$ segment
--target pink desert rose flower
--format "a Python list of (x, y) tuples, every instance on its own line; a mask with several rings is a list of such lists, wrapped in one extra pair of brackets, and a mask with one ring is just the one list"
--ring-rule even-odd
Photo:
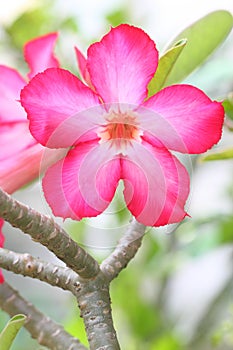
[[(41, 159), (44, 149), (31, 135), (28, 127), (29, 125), (26, 114), (19, 102), (21, 90), (34, 75), (50, 67), (59, 67), (59, 63), (53, 53), (53, 49), (57, 38), (57, 33), (53, 33), (37, 38), (27, 43), (24, 48), (24, 53), (25, 59), (29, 66), (30, 70), (26, 78), (23, 78), (16, 70), (0, 64), (0, 186), (10, 194), (35, 178), (39, 176), (40, 165)], [(53, 162), (56, 157), (57, 151), (53, 151), (47, 154), (47, 164)]]
[[(9, 193), (12, 193), (38, 176), (40, 171), (44, 170), (41, 166), (41, 159), (45, 148), (33, 138), (29, 131), (29, 124), (26, 114), (19, 101), (20, 97), (20, 91), (34, 75), (50, 67), (59, 67), (59, 63), (53, 53), (53, 49), (57, 38), (57, 33), (53, 33), (37, 38), (27, 43), (24, 48), (24, 55), (30, 70), (26, 78), (23, 78), (16, 70), (0, 64), (0, 187)], [(44, 169), (58, 159), (58, 153), (62, 151), (50, 150), (50, 152), (46, 152), (47, 157), (43, 164)], [(3, 236), (1, 231), (4, 221), (0, 218), (0, 248), (3, 244)], [(0, 283), (3, 282), (3, 278), (0, 274)]]
[(34, 77), (21, 93), (21, 102), (27, 113), (30, 124), (30, 130), (35, 139), (46, 147), (54, 149), (62, 147), (67, 150), (66, 156), (48, 169), (43, 179), (43, 188), (45, 196), (55, 215), (65, 218), (80, 219), (84, 217), (94, 217), (105, 210), (114, 196), (119, 180), (124, 181), (124, 195), (127, 207), (140, 223), (151, 226), (158, 226), (181, 221), (187, 214), (184, 208), (189, 192), (189, 176), (185, 168), (171, 151), (193, 154), (204, 152), (218, 142), (221, 136), (224, 112), (220, 103), (210, 100), (201, 90), (189, 85), (174, 85), (166, 88), (147, 99), (147, 86), (154, 75), (158, 64), (158, 52), (154, 43), (142, 29), (123, 24), (113, 29), (98, 42), (91, 45), (88, 50), (87, 59), (76, 49), (78, 64), (83, 82), (67, 70), (52, 68)]

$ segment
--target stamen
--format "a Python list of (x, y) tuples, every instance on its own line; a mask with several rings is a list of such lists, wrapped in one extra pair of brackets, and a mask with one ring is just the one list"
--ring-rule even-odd
[(130, 111), (131, 112), (121, 113), (122, 112), (117, 113), (114, 111), (112, 111), (105, 116), (106, 124), (102, 126), (100, 132), (99, 131), (100, 142), (110, 141), (113, 146), (116, 146), (118, 151), (123, 152), (128, 144), (129, 145), (132, 140), (136, 140), (140, 142), (141, 131), (139, 129), (139, 124), (137, 121), (137, 113)]

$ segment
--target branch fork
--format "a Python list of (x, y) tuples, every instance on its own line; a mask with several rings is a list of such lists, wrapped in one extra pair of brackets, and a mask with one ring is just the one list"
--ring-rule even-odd
[[(51, 218), (41, 214), (14, 199), (0, 189), (0, 216), (14, 227), (20, 228), (22, 232), (30, 235), (32, 239), (38, 241), (46, 247), (65, 263), (66, 267), (55, 265), (35, 258), (28, 254), (19, 254), (0, 247), (0, 267), (22, 275), (38, 279), (51, 285), (70, 291), (76, 298), (84, 321), (89, 344), (91, 350), (119, 350), (120, 348), (113, 324), (109, 288), (110, 283), (128, 264), (133, 258), (139, 249), (146, 227), (135, 220), (131, 222), (128, 229), (112, 253), (99, 265), (95, 259), (81, 247)], [(25, 326), (31, 334), (41, 344), (46, 345), (49, 349), (60, 350), (82, 350), (86, 349), (78, 340), (72, 337), (59, 326), (42, 314), (27, 302), (10, 286), (6, 282), (0, 286), (0, 307), (9, 314), (22, 313), (27, 315), (30, 321)], [(66, 347), (62, 345), (66, 338)]]

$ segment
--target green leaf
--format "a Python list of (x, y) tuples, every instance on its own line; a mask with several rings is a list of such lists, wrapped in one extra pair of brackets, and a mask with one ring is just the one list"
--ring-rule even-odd
[(150, 346), (150, 350), (180, 350), (183, 348), (178, 339), (177, 339), (171, 334), (168, 333), (163, 335), (159, 338)]
[(200, 160), (203, 161), (210, 161), (221, 160), (232, 159), (233, 157), (233, 147), (232, 149), (228, 149), (216, 152), (213, 152), (201, 157)]
[(230, 93), (227, 98), (223, 102), (223, 106), (226, 114), (232, 121), (233, 119), (233, 93)]
[(12, 44), (17, 48), (21, 50), (24, 44), (29, 40), (50, 31), (51, 23), (51, 18), (47, 4), (46, 6), (33, 9), (25, 12), (21, 15), (9, 26), (5, 29), (7, 34), (8, 34)]
[(230, 215), (226, 217), (223, 217), (219, 223), (219, 240), (221, 244), (226, 244), (230, 243), (230, 245), (233, 241), (233, 229), (232, 231), (233, 223), (233, 216), (230, 216)]
[(106, 19), (108, 22), (110, 24), (115, 27), (122, 23), (127, 23), (128, 13), (127, 7), (123, 8), (120, 9), (116, 11), (110, 12), (112, 13), (107, 14)]
[(166, 86), (182, 81), (185, 78), (195, 69), (204, 62), (209, 55), (222, 43), (231, 31), (233, 24), (233, 17), (228, 11), (220, 10), (209, 14), (197, 21), (180, 33), (171, 43), (168, 48), (173, 47), (176, 42), (184, 38), (187, 38), (187, 44), (176, 61), (176, 64), (173, 66), (165, 85)]
[(183, 50), (187, 42), (187, 40), (186, 39), (182, 39), (180, 40), (174, 44), (174, 46), (167, 51), (161, 57), (159, 60), (158, 67), (154, 76), (150, 82), (148, 86), (148, 97), (152, 96), (154, 94), (160, 90), (163, 86), (165, 86), (170, 73), (179, 56)]
[(24, 324), (26, 320), (26, 316), (21, 314), (18, 314), (11, 318), (3, 330), (0, 335), (0, 349), (3, 350), (9, 350), (16, 336), (20, 329)]

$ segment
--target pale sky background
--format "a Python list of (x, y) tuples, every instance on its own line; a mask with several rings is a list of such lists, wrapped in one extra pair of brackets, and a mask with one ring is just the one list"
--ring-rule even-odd
[[(57, 0), (57, 6), (61, 8), (64, 14), (69, 13), (76, 14), (81, 26), (81, 31), (95, 36), (102, 31), (104, 25), (102, 19), (104, 13), (108, 13), (120, 7), (123, 5), (130, 8), (135, 23), (143, 25), (145, 30), (149, 32), (153, 37), (157, 37), (163, 39), (169, 39), (172, 33), (176, 34), (178, 30), (182, 29), (193, 21), (210, 12), (219, 9), (224, 9), (233, 13), (233, 1), (231, 0), (168, 0), (110, 0)], [(43, 3), (43, 1), (33, 0), (0, 0), (1, 9), (0, 14), (0, 23), (8, 23), (20, 13), (29, 7), (33, 7), (34, 3)]]

